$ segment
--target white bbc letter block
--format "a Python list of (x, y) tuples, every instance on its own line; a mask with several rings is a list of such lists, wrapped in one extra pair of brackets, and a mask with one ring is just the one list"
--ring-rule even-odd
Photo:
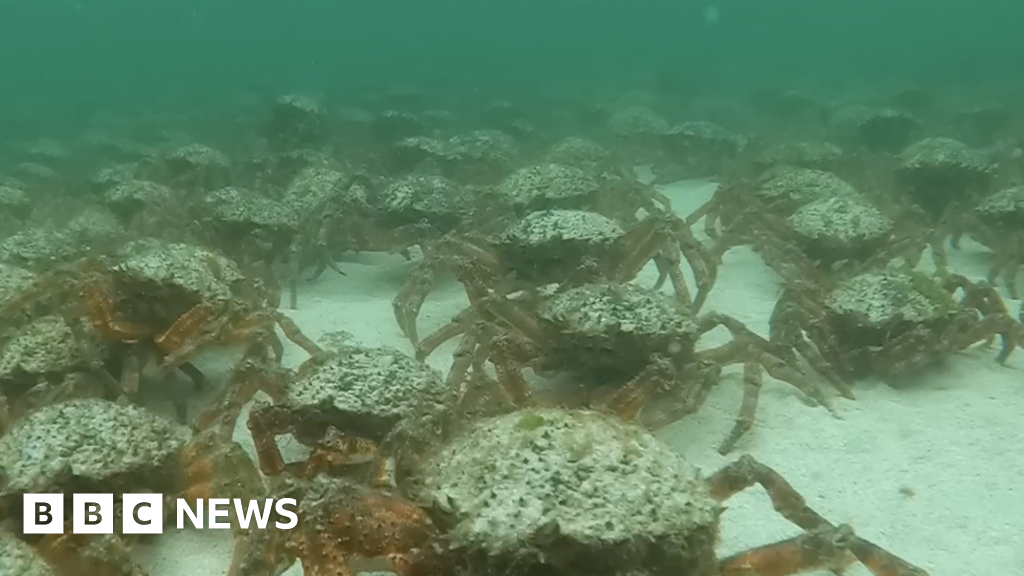
[(163, 514), (163, 497), (159, 494), (123, 494), (122, 503), (122, 533), (127, 534), (159, 534), (163, 532), (164, 519)]
[(64, 494), (23, 494), (23, 534), (62, 534), (64, 526), (64, 515), (63, 510)]
[(218, 518), (227, 518), (230, 514), (230, 510), (224, 509), (231, 504), (230, 499), (222, 498), (213, 498), (208, 501), (209, 511), (208, 509), (209, 520), (207, 526), (210, 529), (230, 529), (232, 525), (228, 522), (219, 521)]
[(113, 534), (115, 510), (113, 494), (73, 494), (73, 510), (72, 517), (73, 533), (80, 534)]

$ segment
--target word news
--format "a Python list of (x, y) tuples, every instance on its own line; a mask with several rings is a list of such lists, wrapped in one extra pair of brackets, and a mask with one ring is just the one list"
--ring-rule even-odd
[[(273, 527), (286, 530), (294, 528), (298, 522), (296, 511), (297, 501), (293, 498), (250, 500), (219, 498), (207, 499), (197, 499), (194, 508), (186, 499), (175, 499), (177, 529), (185, 529), (186, 521), (197, 529), (232, 529), (232, 524), (228, 520), (233, 512), (240, 528), (247, 530), (252, 522), (259, 529), (267, 529), (274, 512), (278, 518)], [(72, 494), (72, 534), (114, 534), (118, 511), (113, 494)], [(163, 510), (165, 497), (159, 494), (122, 494), (120, 500), (121, 534), (159, 534), (163, 532), (166, 517)], [(28, 534), (63, 534), (65, 527), (65, 493), (47, 494), (34, 493), (23, 496), (23, 533)]]

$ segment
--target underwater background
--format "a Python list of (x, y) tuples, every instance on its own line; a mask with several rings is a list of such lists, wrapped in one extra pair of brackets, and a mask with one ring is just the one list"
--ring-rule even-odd
[(0, 2), (0, 52), (3, 56), (0, 119), (6, 129), (45, 132), (72, 131), (94, 110), (130, 107), (224, 106), (239, 91), (272, 94), (309, 91), (342, 94), (375, 85), (413, 84), (428, 92), (478, 90), (508, 98), (541, 85), (566, 87), (621, 84), (656, 75), (688, 92), (725, 87), (840, 87), (861, 84), (1002, 82), (1020, 80), (1022, 3), (1010, 1), (905, 1), (829, 2), (790, 0), (727, 0), (717, 3), (659, 0), (618, 1), (606, 0), (435, 0), (271, 1), (39, 0)]
[[(85, 475), (89, 487), (120, 492), (157, 462), (168, 493), (180, 487), (177, 442), (208, 441), (233, 457), (217, 472), (235, 472), (248, 498), (282, 489), (344, 494), (340, 506), (309, 510), (358, 510), (363, 520), (388, 507), (360, 507), (383, 493), (401, 499), (408, 520), (436, 522), (446, 538), (454, 524), (523, 529), (509, 550), (542, 550), (520, 571), (478, 570), (473, 576), (735, 576), (807, 534), (850, 538), (890, 563), (880, 571), (868, 553), (846, 576), (989, 576), (1018, 574), (1024, 564), (1024, 312), (1017, 280), (1024, 263), (1024, 1), (869, 0), (0, 0), (0, 576), (12, 549), (42, 565), (55, 564), (46, 547), (18, 532), (9, 479), (17, 474), (69, 495)], [(281, 566), (258, 565), (288, 539), (171, 529), (117, 552), (142, 567), (131, 576), (301, 576), (327, 555), (277, 558)], [(664, 564), (661, 548), (636, 556), (637, 571), (622, 569), (594, 551), (617, 555), (619, 521), (630, 520), (625, 539), (646, 542), (663, 499), (707, 513), (692, 523), (670, 524), (670, 537), (701, 536), (699, 575)], [(581, 556), (604, 571), (546, 567), (551, 531), (567, 510), (542, 503), (552, 486), (581, 493), (581, 483), (601, 505), (580, 514), (599, 534)], [(584, 442), (536, 444), (556, 463), (539, 471), (470, 436), (512, 413), (510, 439), (531, 439), (557, 422), (585, 426)], [(774, 470), (826, 520), (810, 529), (783, 517), (750, 477), (716, 476), (716, 470)], [(456, 506), (438, 510), (445, 488), (460, 487), (465, 502), (487, 492), (501, 504), (499, 521), (477, 523)], [(388, 569), (379, 549), (344, 549), (318, 568), (344, 574)], [(642, 437), (653, 471), (641, 477), (615, 462), (637, 446), (592, 437)], [(90, 476), (49, 465), (80, 454), (130, 469)], [(594, 490), (591, 469), (560, 482), (592, 449), (613, 463)], [(130, 443), (141, 424), (168, 429), (172, 441)], [(829, 576), (828, 562), (797, 555), (789, 568)], [(91, 421), (53, 424), (66, 404), (85, 406)], [(493, 495), (491, 483), (518, 477), (537, 491), (499, 485), (521, 499)], [(156, 449), (124, 464), (115, 449)], [(430, 576), (466, 576), (457, 561)], [(87, 573), (80, 557), (56, 576)], [(347, 523), (324, 541), (345, 542)], [(639, 512), (618, 505), (638, 493)], [(404, 455), (409, 474), (393, 473)]]

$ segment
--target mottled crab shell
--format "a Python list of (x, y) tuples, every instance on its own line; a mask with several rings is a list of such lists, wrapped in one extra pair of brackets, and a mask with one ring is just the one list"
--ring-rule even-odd
[(720, 126), (709, 122), (697, 121), (695, 122), (686, 122), (673, 126), (661, 136), (663, 146), (671, 153), (706, 154), (728, 155), (737, 153), (744, 145), (744, 139)]
[(423, 220), (446, 229), (452, 228), (467, 211), (469, 198), (462, 186), (446, 178), (434, 175), (413, 174), (392, 183), (381, 192), (380, 199), (384, 210), (398, 225), (418, 223)]
[(0, 307), (4, 304), (6, 300), (13, 297), (21, 291), (29, 286), (35, 277), (35, 275), (29, 271), (11, 264), (0, 262)]
[(195, 245), (180, 243), (165, 243), (153, 240), (142, 240), (128, 243), (120, 252), (120, 262), (114, 266), (114, 272), (136, 282), (162, 287), (167, 286), (176, 286), (188, 293), (196, 295), (202, 300), (213, 301), (226, 300), (232, 296), (232, 287), (245, 279), (237, 265), (231, 260), (219, 254)]
[(641, 105), (633, 105), (614, 111), (607, 121), (608, 128), (614, 133), (621, 136), (636, 136), (659, 135), (669, 132), (670, 126), (668, 122), (649, 107)]
[(818, 170), (788, 166), (777, 166), (766, 171), (757, 181), (755, 192), (758, 197), (767, 202), (772, 203), (778, 202), (795, 208), (825, 198), (858, 194), (854, 187), (833, 173)]
[(624, 233), (623, 229), (615, 222), (604, 216), (593, 212), (578, 210), (553, 209), (534, 212), (524, 217), (498, 237), (498, 242), (507, 247), (527, 247), (556, 248), (552, 244), (565, 243), (602, 244), (609, 245), (618, 240)]
[(546, 156), (546, 162), (565, 165), (583, 169), (589, 172), (596, 172), (612, 163), (612, 153), (596, 142), (585, 138), (573, 136), (565, 138), (553, 146)]
[(5, 530), (0, 529), (0, 574), (14, 576), (57, 576), (56, 572), (45, 562), (31, 546)]
[(907, 272), (896, 269), (885, 269), (860, 274), (840, 284), (827, 298), (825, 303), (828, 309), (835, 314), (855, 319), (857, 326), (865, 328), (880, 328), (899, 323), (915, 325), (948, 317), (957, 308), (953, 297), (931, 278), (919, 272)]
[(47, 227), (31, 227), (6, 238), (0, 245), (0, 261), (30, 267), (45, 265), (51, 265), (57, 262), (65, 262), (73, 260), (77, 253), (77, 248), (70, 234), (63, 230), (59, 230)]
[(325, 405), (335, 409), (341, 422), (370, 436), (383, 437), (402, 419), (432, 403), (442, 407), (447, 403), (449, 391), (439, 372), (394, 348), (344, 345), (338, 349), (310, 359), (299, 369), (296, 379), (287, 387), (285, 403), (291, 408), (321, 410)]
[(422, 501), (432, 502), (452, 520), (448, 537), (457, 560), (472, 573), (518, 575), (545, 573), (602, 575), (640, 573), (650, 576), (715, 573), (714, 545), (720, 508), (696, 469), (645, 430), (600, 413), (549, 408), (524, 410), (476, 422), (425, 459), (412, 485)]
[(1012, 227), (1018, 230), (1024, 228), (1024, 184), (1004, 189), (988, 197), (977, 206), (976, 211), (979, 217), (991, 225), (997, 226)]
[(357, 205), (366, 201), (365, 192), (362, 187), (349, 185), (353, 175), (319, 163), (304, 168), (294, 177), (285, 190), (282, 201), (302, 218), (315, 215), (317, 209), (330, 199), (337, 199), (342, 206)]
[(144, 180), (128, 179), (113, 186), (103, 194), (103, 202), (109, 205), (119, 205), (136, 202), (141, 203), (163, 202), (170, 201), (176, 195), (172, 189), (162, 184)]
[(864, 198), (856, 194), (818, 199), (800, 208), (786, 220), (795, 232), (817, 252), (826, 255), (831, 249), (844, 252), (839, 258), (850, 257), (845, 252), (862, 247), (876, 248), (875, 243), (886, 239), (894, 230), (894, 222)]
[(589, 202), (600, 189), (600, 184), (595, 178), (579, 168), (557, 164), (547, 163), (522, 168), (514, 172), (498, 185), (497, 194), (510, 205), (526, 212), (543, 209), (558, 208), (578, 208)]
[(215, 168), (225, 170), (230, 169), (231, 161), (224, 153), (205, 145), (197, 143), (191, 143), (174, 148), (167, 156), (167, 160), (177, 166), (191, 168)]
[(634, 284), (589, 284), (570, 289), (555, 295), (542, 303), (538, 311), (541, 318), (558, 326), (563, 332), (583, 336), (605, 336), (616, 333), (623, 333), (652, 338), (690, 338), (696, 333), (697, 325), (691, 314), (667, 295), (649, 290)]
[(219, 222), (227, 224), (237, 224), (271, 229), (294, 230), (299, 226), (297, 215), (283, 203), (242, 188), (230, 186), (210, 192), (204, 200), (204, 204), (210, 209), (212, 218)]
[(991, 170), (993, 166), (986, 162), (978, 151), (973, 150), (963, 143), (951, 138), (936, 137), (922, 139), (908, 146), (900, 155), (900, 169), (905, 172), (918, 170), (923, 171), (954, 170), (983, 173)]
[(548, 365), (543, 368), (570, 370), (585, 380), (596, 378), (596, 382), (605, 384), (618, 378), (631, 378), (647, 365), (652, 354), (665, 354), (684, 359), (691, 354), (697, 339), (697, 324), (689, 310), (667, 295), (632, 284), (586, 284), (554, 295), (540, 304), (538, 316), (559, 335), (545, 356), (558, 361), (558, 365)]
[(31, 209), (31, 201), (29, 195), (23, 190), (9, 186), (0, 185), (0, 210), (10, 211), (12, 213), (21, 217), (27, 216)]
[(560, 281), (582, 264), (586, 257), (599, 262), (625, 233), (617, 223), (597, 213), (579, 210), (554, 209), (533, 212), (521, 219), (495, 238), (493, 242), (500, 249), (501, 258), (509, 269), (514, 270), (520, 280), (540, 285)]
[[(49, 315), (34, 319), (0, 346), (0, 382), (23, 375), (33, 378), (39, 375), (51, 374), (56, 375), (84, 369), (89, 365), (83, 351), (92, 347), (101, 347), (101, 343), (98, 337), (92, 342), (87, 343), (79, 342), (76, 335), (61, 316)], [(95, 336), (94, 332), (84, 327), (82, 332), (89, 336)]]
[(504, 164), (516, 160), (520, 154), (519, 146), (514, 137), (498, 130), (479, 130), (458, 135), (451, 138), (450, 142), (460, 149), (460, 158), (465, 161), (471, 160), (484, 161), (496, 161)]
[(789, 142), (775, 143), (757, 155), (753, 163), (763, 170), (776, 166), (784, 165), (793, 166), (816, 170), (829, 171), (838, 167), (843, 157), (844, 151), (839, 147), (829, 142)]
[(99, 399), (76, 399), (40, 408), (21, 419), (0, 439), (0, 473), (4, 493), (46, 492), (61, 487), (62, 482), (73, 479), (100, 481), (121, 475), (158, 468), (176, 454), (192, 436), (190, 430), (133, 405), (123, 405)]

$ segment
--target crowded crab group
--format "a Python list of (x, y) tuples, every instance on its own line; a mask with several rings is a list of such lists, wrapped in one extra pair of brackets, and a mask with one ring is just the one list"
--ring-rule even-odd
[[(744, 391), (734, 426), (718, 447), (727, 455), (752, 433), (765, 374), (794, 388), (806, 403), (836, 412), (835, 395), (853, 399), (860, 379), (875, 378), (897, 386), (979, 343), (1001, 342), (995, 361), (1006, 362), (1024, 332), (1000, 291), (1017, 298), (1016, 274), (1024, 259), (1024, 193), (993, 154), (948, 137), (917, 138), (921, 122), (904, 111), (857, 106), (815, 111), (831, 141), (764, 142), (706, 121), (671, 124), (646, 105), (602, 108), (580, 134), (548, 140), (523, 111), (504, 101), (480, 112), (486, 127), (468, 130), (445, 113), (388, 109), (332, 115), (314, 98), (288, 95), (275, 101), (242, 155), (174, 137), (153, 147), (95, 133), (87, 141), (112, 161), (84, 179), (74, 173), (58, 143), (34, 143), (0, 184), (0, 569), (31, 576), (143, 576), (124, 534), (31, 538), (5, 519), (20, 517), (20, 495), (32, 491), (160, 492), (189, 498), (290, 496), (299, 500), (296, 529), (236, 530), (231, 576), (276, 576), (297, 562), (308, 576), (349, 576), (353, 559), (383, 560), (402, 576), (523, 575), (786, 576), (811, 569), (838, 571), (859, 561), (876, 576), (927, 576), (925, 572), (815, 512), (785, 479), (747, 454), (706, 477), (651, 433), (700, 409), (726, 371), (739, 367)], [(299, 308), (300, 282), (315, 281), (327, 270), (344, 276), (360, 252), (386, 253), (409, 262), (393, 296), (394, 330), (408, 341), (408, 350), (307, 337), (286, 310)], [(729, 250), (749, 244), (782, 285), (765, 335), (707, 305)], [(715, 551), (724, 501), (755, 484), (765, 489), (777, 512), (804, 532), (794, 538), (722, 558)], [(721, 182), (708, 202), (686, 215), (654, 186), (679, 177), (713, 177)], [(465, 295), (465, 309), (421, 335), (420, 311), (433, 292), (452, 279)], [(967, 237), (993, 253), (985, 281), (952, 272), (946, 255)], [(144, 393), (153, 386), (174, 390), (171, 416), (160, 415)], [(805, 100), (781, 95), (760, 104), (800, 116)], [(202, 358), (211, 351), (230, 358), (226, 375), (207, 370)], [(455, 351), (443, 372), (425, 363), (452, 340)], [(651, 165), (652, 181), (636, 176), (639, 163)], [(305, 354), (289, 365), (289, 341)], [(730, 339), (709, 344), (720, 327)]]

